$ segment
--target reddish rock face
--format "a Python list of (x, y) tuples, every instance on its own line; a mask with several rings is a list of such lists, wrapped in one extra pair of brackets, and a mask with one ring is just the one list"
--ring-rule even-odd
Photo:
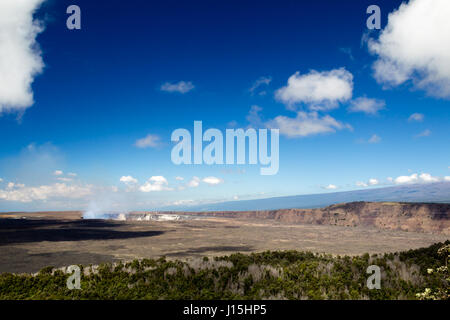
[(272, 219), (277, 221), (289, 223), (316, 224), (346, 226), (369, 226), (384, 229), (421, 232), (439, 233), (443, 234), (450, 235), (450, 204), (418, 203), (369, 202), (354, 202), (332, 205), (324, 208), (314, 209), (287, 209), (260, 211), (252, 211), (232, 212), (228, 211), (220, 212), (197, 212), (196, 215), (203, 215), (228, 218)]

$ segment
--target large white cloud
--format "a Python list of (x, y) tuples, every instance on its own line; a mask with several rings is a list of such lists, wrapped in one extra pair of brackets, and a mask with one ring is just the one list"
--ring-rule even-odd
[(332, 133), (338, 130), (347, 129), (352, 130), (352, 127), (348, 124), (343, 123), (328, 115), (319, 116), (317, 112), (305, 112), (301, 111), (297, 113), (296, 119), (284, 116), (279, 116), (267, 122), (267, 126), (270, 128), (279, 128), (281, 134), (291, 138), (302, 137), (324, 133)]
[(437, 97), (450, 98), (450, 0), (410, 0), (409, 3), (404, 3), (395, 11), (388, 15), (388, 23), (382, 32), (378, 40), (369, 40), (368, 45), (370, 52), (378, 56), (373, 66), (375, 78), (378, 82), (392, 86), (396, 86), (411, 80), (416, 88), (423, 89), (429, 94)]
[(34, 80), (35, 76), (42, 72), (44, 65), (39, 47), (36, 41), (36, 37), (43, 29), (42, 24), (38, 21), (33, 19), (33, 14), (44, 0), (0, 0), (0, 113), (4, 111), (14, 111), (23, 110), (29, 107), (34, 103), (33, 92), (31, 86)]
[(353, 90), (353, 75), (344, 68), (328, 71), (320, 72), (313, 70), (306, 74), (301, 74), (298, 72), (289, 77), (287, 85), (277, 90), (275, 96), (278, 100), (286, 104), (291, 108), (296, 104), (307, 104), (311, 110), (327, 110), (337, 107), (340, 102), (344, 102), (351, 99)]

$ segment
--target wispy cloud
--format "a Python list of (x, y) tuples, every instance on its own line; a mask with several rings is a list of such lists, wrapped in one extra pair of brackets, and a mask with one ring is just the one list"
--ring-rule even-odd
[(352, 53), (352, 49), (348, 47), (342, 47), (338, 49), (340, 50), (338, 51), (340, 51), (345, 54), (353, 61), (354, 59), (354, 57)]
[(382, 100), (375, 99), (364, 97), (359, 97), (359, 98), (352, 100), (348, 109), (349, 112), (360, 112), (368, 114), (375, 115), (381, 110), (385, 108), (385, 102)]
[(356, 182), (356, 186), (361, 187), (375, 186), (379, 184), (379, 180), (374, 178), (372, 178), (365, 182), (360, 181)]
[(326, 133), (332, 133), (343, 129), (354, 130), (350, 125), (341, 122), (328, 115), (319, 116), (317, 112), (298, 112), (296, 118), (292, 118), (284, 116), (279, 116), (267, 122), (267, 126), (273, 128), (279, 128), (281, 134), (291, 138), (305, 137), (307, 136)]
[(188, 187), (193, 188), (198, 187), (200, 183), (200, 178), (195, 176), (187, 183), (187, 185)]
[(57, 183), (49, 185), (44, 185), (33, 187), (27, 187), (22, 184), (18, 184), (10, 183), (7, 189), (0, 189), (0, 199), (2, 200), (20, 202), (30, 202), (38, 200), (41, 201), (60, 198), (67, 199), (80, 199), (92, 194), (92, 186), (86, 185), (71, 185), (64, 183)]
[(178, 81), (180, 82), (173, 83), (167, 82), (162, 85), (161, 84), (160, 90), (162, 91), (174, 93), (174, 92), (184, 94), (194, 89), (195, 87), (192, 82), (188, 81), (189, 82), (182, 81)]
[(431, 135), (432, 134), (431, 130), (427, 129), (423, 131), (416, 135), (414, 136), (418, 138), (423, 137), (427, 137)]
[(408, 119), (409, 122), (422, 122), (424, 119), (424, 115), (420, 113), (413, 113), (413, 115), (412, 113)]
[(259, 95), (265, 95), (267, 92), (264, 90), (257, 90), (262, 88), (261, 87), (267, 86), (271, 83), (272, 79), (271, 77), (260, 77), (254, 82), (252, 86), (249, 90), (249, 92), (253, 95), (257, 93)]
[(134, 145), (137, 147), (142, 149), (152, 147), (156, 147), (160, 145), (161, 138), (157, 135), (153, 134), (149, 134), (143, 138), (137, 140)]
[(260, 113), (262, 110), (262, 108), (256, 105), (252, 105), (254, 106), (251, 106), (250, 110), (246, 117), (246, 119), (249, 123), (250, 127), (257, 128), (264, 127), (263, 121), (262, 121)]
[(373, 144), (379, 143), (381, 142), (381, 138), (376, 134), (374, 134), (368, 139), (368, 143)]

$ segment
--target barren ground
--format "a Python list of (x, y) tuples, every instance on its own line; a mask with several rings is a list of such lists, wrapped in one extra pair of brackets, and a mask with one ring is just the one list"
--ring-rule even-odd
[(36, 272), (46, 266), (67, 266), (73, 264), (89, 265), (120, 260), (131, 260), (137, 258), (157, 258), (164, 255), (169, 258), (185, 259), (195, 257), (225, 255), (237, 252), (247, 253), (268, 250), (292, 250), (321, 252), (350, 255), (401, 251), (428, 246), (433, 243), (446, 241), (449, 236), (436, 234), (381, 230), (373, 228), (291, 224), (282, 223), (270, 220), (215, 218), (183, 221), (128, 221), (82, 220), (78, 212), (47, 212), (43, 213), (8, 213), (0, 214), (0, 272)]

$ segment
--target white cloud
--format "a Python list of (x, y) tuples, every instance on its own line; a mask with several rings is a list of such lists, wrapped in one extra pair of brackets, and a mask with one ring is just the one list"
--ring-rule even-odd
[(348, 124), (343, 123), (328, 115), (320, 117), (317, 112), (308, 112), (310, 113), (299, 111), (296, 118), (291, 118), (284, 116), (278, 116), (266, 123), (269, 128), (279, 128), (281, 134), (291, 138), (300, 137), (306, 137), (306, 136), (324, 133), (332, 133), (338, 130), (347, 129), (352, 130), (352, 127)]
[(138, 182), (138, 180), (131, 176), (123, 176), (120, 178), (120, 182), (122, 182), (126, 184), (137, 184)]
[(374, 178), (370, 178), (368, 182), (362, 182), (360, 181), (356, 182), (356, 186), (361, 187), (365, 187), (378, 185), (379, 183), (380, 182), (376, 179)]
[(194, 187), (198, 187), (200, 183), (200, 178), (199, 178), (195, 176), (187, 183), (187, 186), (192, 188)]
[(324, 187), (324, 188), (328, 190), (333, 190), (337, 189), (337, 186), (332, 184), (330, 184)]
[(444, 181), (450, 181), (450, 176), (445, 176), (444, 179)]
[(68, 172), (68, 176), (76, 177), (78, 175), (75, 173), (70, 172), (69, 174)]
[(400, 176), (395, 179), (394, 178), (394, 183), (397, 184), (401, 184), (422, 183), (429, 183), (441, 181), (438, 177), (434, 177), (430, 174), (429, 173), (425, 173), (419, 174), (415, 173), (408, 176)]
[(3, 180), (4, 179), (0, 178), (0, 182), (3, 182)]
[(57, 176), (62, 175), (63, 175), (63, 171), (60, 170), (56, 170), (56, 172), (55, 170), (53, 174)]
[(139, 148), (157, 147), (160, 143), (160, 137), (157, 135), (152, 134), (148, 134), (146, 137), (139, 139), (135, 142), (135, 146)]
[(368, 143), (375, 144), (381, 142), (381, 138), (377, 135), (375, 134), (370, 137), (372, 138), (369, 138)]
[(394, 183), (398, 184), (402, 184), (413, 183), (418, 181), (418, 174), (416, 173), (409, 176), (400, 176), (395, 179), (394, 178)]
[(68, 185), (64, 183), (56, 183), (52, 185), (44, 185), (36, 187), (26, 187), (22, 184), (16, 184), (12, 183), (12, 186), (5, 190), (0, 188), (0, 199), (8, 201), (25, 202), (31, 202), (37, 200), (43, 201), (54, 198), (78, 199), (92, 194), (92, 186), (86, 186)]
[(356, 181), (356, 186), (361, 187), (368, 187), (368, 184), (364, 182), (358, 181), (357, 183)]
[(408, 121), (413, 122), (411, 121), (422, 122), (424, 119), (424, 115), (420, 113), (413, 113), (413, 115), (412, 113), (408, 119)]
[(29, 107), (34, 103), (32, 86), (35, 76), (42, 72), (44, 65), (39, 47), (36, 41), (37, 35), (43, 31), (43, 25), (38, 21), (33, 19), (33, 14), (44, 0), (1, 0), (0, 5), (0, 113), (4, 111), (13, 111), (24, 110)]
[(351, 112), (363, 112), (363, 113), (375, 115), (376, 114), (385, 107), (385, 102), (382, 100), (375, 99), (364, 97), (359, 97), (359, 98), (352, 100), (348, 109)]
[(148, 180), (156, 183), (167, 184), (168, 184), (168, 182), (166, 178), (162, 176), (153, 176)]
[(165, 191), (170, 191), (174, 189), (168, 187), (168, 182), (166, 178), (162, 176), (152, 176), (144, 185), (139, 188), (140, 192)]
[(311, 110), (325, 110), (337, 107), (340, 102), (344, 102), (352, 98), (353, 86), (353, 75), (344, 68), (321, 72), (313, 70), (306, 74), (302, 75), (298, 72), (289, 77), (287, 86), (281, 88), (276, 91), (275, 95), (277, 99), (292, 108), (295, 104), (301, 103), (308, 105)]
[(222, 179), (216, 177), (210, 176), (211, 177), (206, 177), (202, 179), (203, 182), (209, 185), (216, 185), (220, 184), (224, 182)]
[(439, 180), (439, 178), (431, 176), (430, 174), (426, 173), (422, 173), (419, 177), (420, 180), (424, 182), (438, 182)]
[(174, 178), (178, 181), (182, 181), (185, 179), (183, 177), (177, 176)]
[(427, 129), (423, 131), (416, 135), (415, 137), (426, 137), (430, 136), (432, 132), (430, 131), (432, 130)]
[(57, 180), (65, 182), (70, 182), (74, 179), (63, 177), (59, 177), (55, 179), (57, 179)]
[(165, 82), (161, 87), (161, 91), (170, 92), (175, 92), (183, 94), (188, 92), (194, 89), (195, 86), (190, 82), (180, 81), (176, 83)]
[(392, 86), (396, 86), (411, 80), (416, 88), (423, 89), (429, 94), (437, 97), (450, 98), (450, 43), (449, 39), (450, 33), (450, 0), (411, 0), (407, 3), (402, 3), (397, 10), (389, 14), (388, 23), (377, 40), (368, 40), (369, 51), (378, 56), (373, 66), (375, 78), (378, 82)]

